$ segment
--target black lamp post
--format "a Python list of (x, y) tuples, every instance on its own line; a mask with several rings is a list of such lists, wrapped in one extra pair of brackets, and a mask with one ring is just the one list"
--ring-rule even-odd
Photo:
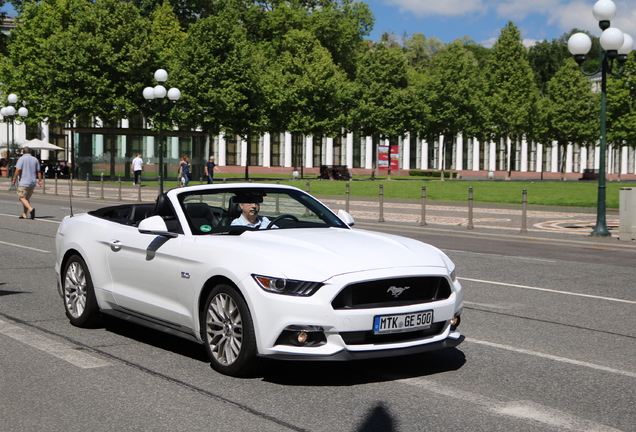
[[(596, 226), (590, 235), (598, 237), (606, 237), (611, 235), (606, 224), (606, 88), (607, 74), (619, 75), (628, 55), (633, 49), (633, 38), (616, 28), (610, 27), (610, 22), (616, 14), (616, 7), (612, 0), (598, 0), (593, 8), (594, 17), (599, 21), (599, 26), (603, 32), (600, 38), (601, 48), (599, 56), (600, 64), (599, 68), (593, 73), (587, 73), (580, 69), (587, 77), (601, 73), (601, 101), (600, 124), (600, 140), (599, 145), (600, 149), (597, 212)], [(580, 67), (584, 62), (592, 44), (588, 35), (584, 33), (575, 33), (568, 41), (568, 48)], [(618, 62), (618, 70), (614, 71), (614, 61)]]
[(159, 194), (163, 194), (163, 155), (164, 151), (163, 142), (163, 107), (166, 94), (171, 101), (176, 101), (180, 99), (181, 94), (179, 89), (175, 88), (168, 90), (162, 85), (168, 79), (168, 75), (166, 71), (162, 69), (158, 69), (153, 76), (159, 84), (154, 87), (146, 87), (143, 91), (143, 95), (146, 100), (150, 101), (154, 99), (158, 99), (157, 108), (159, 119), (159, 143), (158, 147), (159, 155), (158, 183), (159, 189)]
[[(18, 103), (18, 96), (12, 93), (8, 95), (7, 100), (9, 105), (0, 109), (0, 114), (11, 126), (11, 144), (9, 149), (9, 164), (8, 175), (11, 180), (13, 177), (17, 155), (17, 151), (15, 143), (15, 130), (14, 126), (16, 119), (16, 109), (14, 105)], [(20, 107), (17, 111), (17, 115), (24, 118), (28, 115), (28, 110), (24, 107)], [(9, 146), (9, 129), (7, 125), (7, 146)], [(15, 184), (11, 183), (9, 190), (15, 190), (16, 188)]]

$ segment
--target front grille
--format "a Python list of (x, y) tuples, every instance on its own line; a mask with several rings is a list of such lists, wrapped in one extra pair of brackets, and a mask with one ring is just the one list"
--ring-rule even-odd
[(389, 307), (427, 303), (449, 298), (451, 294), (451, 289), (447, 279), (441, 276), (423, 276), (421, 277), (412, 277), (396, 278), (367, 281), (348, 285), (340, 292), (332, 302), (332, 308), (337, 309), (357, 309)]
[(341, 337), (347, 345), (382, 344), (387, 344), (413, 341), (422, 339), (440, 334), (444, 329), (446, 322), (439, 322), (437, 323), (433, 323), (430, 328), (416, 331), (399, 333), (395, 333), (375, 335), (373, 331), (362, 331), (340, 332)]

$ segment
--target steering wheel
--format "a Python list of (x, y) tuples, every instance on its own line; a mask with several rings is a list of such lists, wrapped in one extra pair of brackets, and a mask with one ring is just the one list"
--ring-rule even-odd
[(277, 222), (283, 219), (291, 219), (296, 222), (300, 222), (296, 216), (289, 214), (283, 214), (278, 216), (271, 221), (270, 222), (266, 228), (267, 229), (271, 229), (276, 223)]

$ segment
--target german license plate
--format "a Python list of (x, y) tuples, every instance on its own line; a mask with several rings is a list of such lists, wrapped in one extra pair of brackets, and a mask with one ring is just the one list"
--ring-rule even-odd
[(417, 312), (407, 314), (376, 316), (374, 319), (374, 326), (373, 328), (374, 334), (391, 333), (414, 331), (429, 328), (433, 322), (433, 310), (427, 310), (429, 311)]

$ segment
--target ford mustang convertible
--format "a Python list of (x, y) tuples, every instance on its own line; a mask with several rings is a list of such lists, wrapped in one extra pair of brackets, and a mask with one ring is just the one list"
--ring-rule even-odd
[(190, 186), (173, 189), (158, 196), (156, 203), (116, 205), (63, 219), (56, 236), (56, 284), (70, 322), (79, 327), (95, 327), (104, 313), (196, 341), (205, 346), (213, 369), (228, 375), (241, 376), (252, 372), (263, 358), (290, 360), (350, 360), (404, 355), (457, 346), (464, 338), (457, 330), (463, 305), (461, 286), (455, 275), (455, 265), (442, 251), (430, 245), (408, 238), (351, 228), (355, 220), (341, 209), (337, 214), (309, 194), (290, 186), (246, 183)]

